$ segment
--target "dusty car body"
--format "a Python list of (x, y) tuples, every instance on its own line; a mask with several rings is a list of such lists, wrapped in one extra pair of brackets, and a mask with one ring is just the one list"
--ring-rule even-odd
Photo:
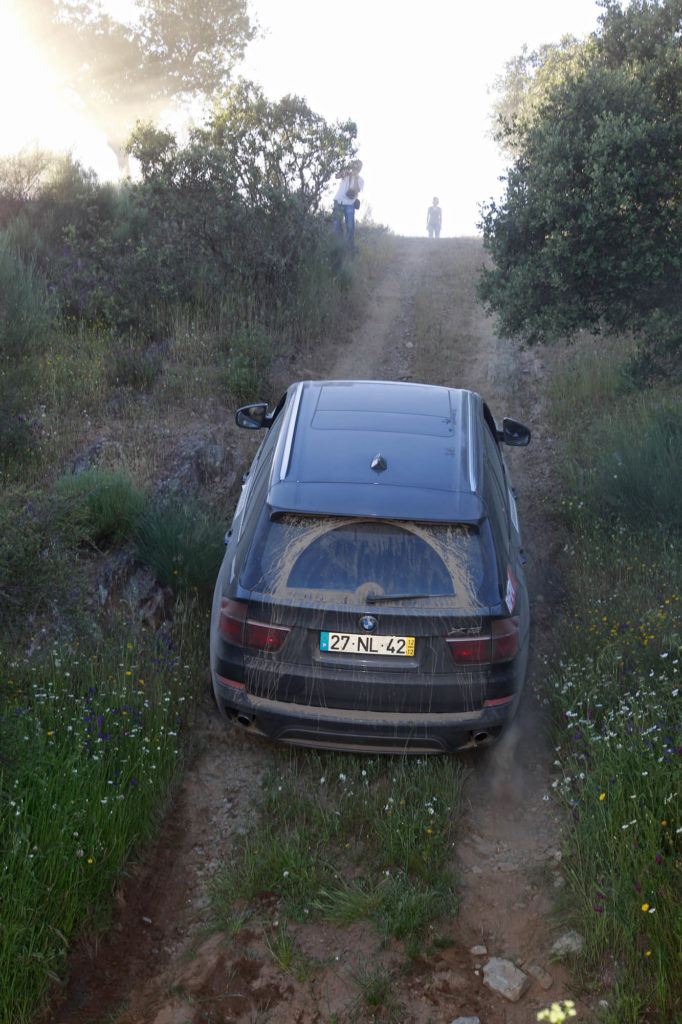
[(505, 419), (500, 430), (480, 395), (465, 389), (382, 381), (304, 381), (293, 384), (271, 412), (264, 403), (241, 408), (235, 416), (240, 427), (267, 431), (242, 487), (215, 590), (211, 623), (211, 674), (217, 706), (237, 727), (283, 742), (313, 747), (394, 752), (444, 752), (487, 743), (498, 737), (516, 709), (525, 679), (529, 642), (529, 609), (516, 504), (501, 446), (528, 444), (531, 432), (517, 421)]

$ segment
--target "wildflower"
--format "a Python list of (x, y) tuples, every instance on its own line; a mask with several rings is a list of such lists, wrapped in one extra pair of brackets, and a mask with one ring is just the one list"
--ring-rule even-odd
[(649, 909), (649, 905), (648, 903), (644, 903), (643, 905), (642, 903), (641, 909), (643, 912), (647, 912)]
[(547, 1021), (551, 1024), (560, 1024), (571, 1017), (575, 1017), (577, 1014), (574, 1008), (574, 1002), (570, 1000), (563, 1001), (563, 1009), (561, 1003), (556, 1002), (552, 1004), (551, 1008), (546, 1009), (537, 1014), (537, 1021)]
[(605, 799), (606, 793), (604, 792), (602, 792), (599, 797), (599, 800), (602, 801)]

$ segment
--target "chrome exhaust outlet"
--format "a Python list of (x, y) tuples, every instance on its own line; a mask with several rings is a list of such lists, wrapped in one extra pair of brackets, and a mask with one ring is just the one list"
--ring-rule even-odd
[(236, 720), (239, 725), (245, 728), (249, 728), (253, 724), (254, 716), (243, 713), (237, 713)]
[(476, 744), (480, 744), (484, 742), (488, 739), (488, 733), (485, 731), (481, 731), (474, 733), (473, 738)]

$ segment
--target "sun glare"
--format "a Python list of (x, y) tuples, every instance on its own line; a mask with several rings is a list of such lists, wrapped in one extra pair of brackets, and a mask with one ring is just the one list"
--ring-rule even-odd
[(61, 152), (70, 151), (85, 164), (94, 167), (93, 153), (97, 147), (97, 139), (90, 144), (87, 140), (91, 130), (77, 113), (59, 94), (55, 77), (31, 45), (16, 17), (4, 7), (0, 7), (0, 95), (3, 99), (0, 117), (0, 153), (10, 153), (35, 145)]

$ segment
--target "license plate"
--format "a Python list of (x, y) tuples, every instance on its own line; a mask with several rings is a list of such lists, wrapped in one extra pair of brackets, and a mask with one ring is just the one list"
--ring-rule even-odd
[(320, 650), (325, 652), (340, 653), (405, 656), (413, 656), (415, 649), (415, 638), (402, 636), (380, 636), (360, 634), (327, 632), (323, 631), (320, 635)]

